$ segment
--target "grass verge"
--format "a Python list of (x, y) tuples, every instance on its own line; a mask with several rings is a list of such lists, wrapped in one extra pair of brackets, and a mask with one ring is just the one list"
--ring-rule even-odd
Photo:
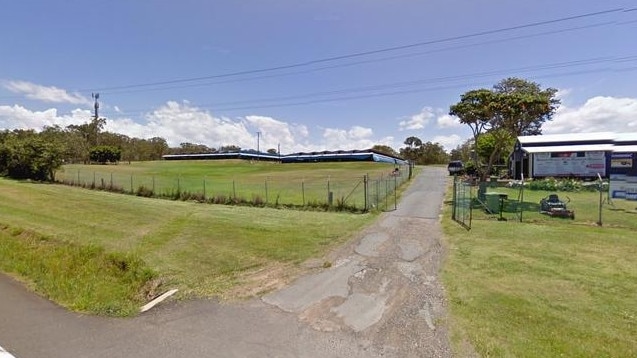
[[(537, 215), (537, 221), (520, 223), (514, 221), (474, 220), (469, 232), (450, 220), (450, 211), (447, 207), (443, 222), (448, 250), (448, 255), (443, 271), (443, 278), (448, 294), (453, 338), (458, 354), (462, 356), (462, 342), (469, 341), (481, 356), (508, 357), (637, 357), (637, 264), (637, 241), (633, 227), (625, 227), (625, 222), (615, 227), (601, 227)], [(594, 220), (593, 209), (585, 209), (580, 206), (580, 218), (590, 215)]]
[(135, 313), (146, 300), (156, 294), (152, 289), (152, 283), (156, 275), (142, 260), (133, 255), (114, 253), (108, 253), (102, 248), (92, 245), (83, 246), (45, 237), (35, 233), (5, 226), (0, 226), (0, 270), (11, 273), (21, 278), (28, 278), (29, 284), (35, 291), (60, 304), (76, 311), (115, 316), (125, 316)]
[[(112, 304), (112, 299), (96, 295), (84, 300), (79, 294), (76, 300), (85, 301), (81, 305), (65, 299), (54, 297), (50, 292), (58, 285), (65, 286), (53, 280), (65, 270), (73, 274), (73, 264), (57, 252), (77, 252), (77, 262), (95, 266), (84, 268), (88, 272), (97, 272), (103, 268), (99, 260), (93, 260), (85, 251), (99, 256), (122, 255), (138, 263), (140, 272), (145, 272), (145, 266), (157, 275), (152, 281), (162, 283), (160, 289), (179, 288), (181, 297), (214, 297), (231, 298), (245, 294), (262, 293), (289, 279), (304, 261), (312, 257), (321, 257), (346, 240), (376, 216), (369, 214), (331, 213), (201, 204), (160, 200), (96, 191), (81, 190), (60, 185), (38, 184), (0, 179), (0, 224), (10, 230), (29, 232), (27, 236), (2, 234), (0, 244), (6, 247), (0, 254), (0, 262), (7, 262), (19, 252), (37, 251), (41, 258), (25, 255), (13, 268), (2, 266), (2, 270), (19, 275), (37, 291), (68, 307), (84, 311), (107, 314), (130, 314), (128, 303), (137, 306), (136, 296), (124, 292), (120, 311), (105, 308)], [(46, 259), (47, 250), (34, 250), (47, 245), (54, 247), (50, 265), (60, 268), (51, 275), (38, 276), (39, 271), (45, 272), (50, 269), (37, 269), (38, 261)], [(87, 285), (96, 285), (111, 280), (106, 278), (94, 278), (86, 274)], [(139, 292), (140, 284), (130, 281), (130, 292)], [(25, 269), (17, 270), (15, 266), (35, 266), (34, 272)], [(61, 282), (71, 281), (70, 277), (61, 277)], [(64, 287), (65, 292), (73, 294), (73, 289)], [(252, 285), (251, 289), (241, 290), (240, 287)]]

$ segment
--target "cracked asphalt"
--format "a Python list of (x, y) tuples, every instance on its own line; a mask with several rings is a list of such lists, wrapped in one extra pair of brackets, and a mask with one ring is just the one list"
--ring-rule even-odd
[(443, 168), (425, 167), (411, 183), (395, 211), (385, 213), (354, 240), (337, 251), (332, 266), (299, 278), (285, 288), (248, 301), (236, 303), (221, 303), (211, 300), (175, 301), (163, 304), (147, 313), (131, 319), (108, 319), (71, 313), (29, 292), (18, 283), (5, 276), (0, 276), (0, 345), (17, 357), (177, 357), (451, 357), (447, 328), (444, 293), (438, 274), (444, 257), (439, 220), (445, 190), (446, 172)]

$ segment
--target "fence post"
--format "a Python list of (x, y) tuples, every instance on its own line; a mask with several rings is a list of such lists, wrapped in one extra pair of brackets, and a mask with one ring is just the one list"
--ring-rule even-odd
[(603, 196), (603, 184), (601, 176), (598, 173), (599, 181), (599, 213), (598, 226), (602, 226), (602, 216)]
[(80, 186), (80, 171), (78, 168), (77, 173), (77, 186)]
[(368, 203), (368, 178), (366, 173), (363, 177), (364, 189), (364, 211), (368, 211), (369, 208)]
[(330, 181), (330, 176), (328, 176), (327, 183), (327, 193), (328, 205), (331, 206), (332, 202), (331, 203), (331, 198)]
[(152, 189), (153, 195), (157, 195), (155, 193), (155, 178), (156, 177), (152, 176)]
[(457, 194), (457, 176), (454, 176), (453, 179), (453, 183), (452, 202), (452, 220), (456, 220)]
[(96, 173), (94, 170), (93, 177), (93, 181), (92, 185), (94, 189), (96, 185)]
[(232, 183), (233, 187), (233, 198), (236, 203), (236, 188), (235, 181), (234, 179)]
[(111, 171), (110, 176), (110, 188), (112, 191), (113, 187), (113, 174)]
[(376, 193), (375, 198), (376, 196), (376, 207), (379, 208), (380, 206), (380, 183), (379, 179), (376, 179), (375, 181)]
[(397, 178), (398, 177), (394, 176), (394, 210), (397, 210)]
[(133, 186), (133, 176), (131, 173), (130, 183), (131, 193), (134, 193)]
[(385, 190), (384, 194), (385, 200), (385, 210), (388, 210), (388, 181), (389, 180), (385, 179)]
[(268, 204), (268, 180), (266, 176), (265, 183), (265, 203)]
[(305, 205), (305, 194), (304, 183), (304, 179), (301, 184), (302, 188), (302, 201), (304, 207)]
[(205, 202), (206, 199), (206, 179), (204, 176), (203, 183), (203, 196)]

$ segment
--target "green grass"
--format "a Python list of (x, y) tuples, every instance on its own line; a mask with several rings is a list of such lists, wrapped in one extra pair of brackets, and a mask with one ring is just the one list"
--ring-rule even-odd
[[(385, 163), (361, 162), (335, 163), (300, 163), (284, 164), (269, 162), (251, 162), (243, 160), (196, 160), (192, 161), (163, 161), (123, 163), (116, 165), (65, 165), (56, 175), (56, 180), (77, 185), (100, 187), (116, 187), (128, 192), (137, 192), (140, 187), (152, 190), (157, 196), (173, 196), (178, 192), (200, 193), (207, 198), (219, 197), (243, 199), (247, 201), (260, 201), (272, 205), (304, 205), (327, 202), (328, 192), (332, 192), (334, 201), (345, 200), (348, 205), (360, 208), (364, 206), (363, 176), (368, 175), (372, 181), (382, 181), (378, 184), (370, 183), (370, 195), (382, 195), (385, 190), (385, 181), (390, 180), (392, 185), (395, 179), (388, 176), (395, 166)], [(407, 178), (406, 168), (398, 179), (398, 186)]]
[[(525, 222), (497, 221), (493, 215), (486, 215), (475, 209), (471, 231), (467, 231), (451, 221), (448, 207), (443, 221), (448, 252), (443, 274), (443, 278), (448, 294), (454, 345), (459, 356), (466, 354), (464, 342), (469, 341), (480, 355), (498, 357), (637, 357), (637, 246), (636, 224), (633, 215), (616, 209), (618, 205), (627, 205), (629, 210), (631, 203), (617, 200), (613, 209), (605, 208), (603, 214), (609, 224), (598, 228), (597, 221), (599, 193), (557, 193), (562, 197), (568, 195), (571, 199), (569, 206), (576, 210), (576, 220), (551, 218), (533, 211), (524, 213)], [(525, 191), (525, 200), (531, 208), (547, 193)], [(498, 187), (499, 192), (507, 191)]]
[[(600, 197), (599, 192), (591, 192), (587, 191), (573, 192), (538, 191), (525, 189), (523, 193), (523, 204), (516, 203), (520, 195), (519, 189), (500, 187), (496, 188), (488, 188), (487, 192), (494, 192), (503, 193), (508, 195), (503, 211), (503, 216), (509, 220), (518, 220), (516, 213), (520, 204), (524, 209), (522, 217), (524, 222), (530, 222), (551, 224), (557, 221), (569, 221), (562, 218), (551, 217), (539, 213), (539, 201), (550, 194), (557, 193), (560, 199), (566, 203), (568, 209), (574, 211), (576, 217), (570, 224), (579, 225), (598, 225), (600, 210)], [(623, 199), (609, 199), (604, 192), (602, 198), (602, 226), (631, 228), (637, 231), (637, 202)], [(474, 219), (489, 219), (493, 217), (480, 210), (474, 210)]]
[[(141, 266), (156, 273), (158, 282), (162, 282), (164, 288), (179, 288), (182, 296), (213, 297), (225, 297), (232, 291), (246, 282), (246, 275), (256, 271), (283, 267), (292, 271), (307, 258), (322, 256), (370, 221), (374, 215), (315, 212), (201, 204), (160, 200), (46, 184), (37, 184), (0, 179), (0, 225), (20, 231), (28, 231), (37, 237), (43, 236), (56, 243), (104, 251), (105, 255), (126, 255), (143, 260)], [(50, 286), (16, 267), (38, 261), (38, 257), (21, 260), (1, 268), (31, 282), (39, 292), (49, 295)], [(55, 300), (68, 307), (89, 312), (104, 313), (105, 301), (95, 301), (79, 291), (75, 301), (92, 301), (85, 305), (79, 305), (75, 302)], [(0, 262), (8, 262), (7, 257), (18, 255), (10, 249), (0, 253)], [(22, 237), (5, 234), (0, 239), (3, 245)], [(92, 272), (99, 263), (86, 259), (86, 271)], [(13, 247), (18, 251), (29, 251), (27, 242)], [(39, 250), (39, 256), (47, 250)]]
[(36, 291), (62, 305), (74, 310), (114, 316), (127, 316), (135, 313), (143, 303), (149, 299), (148, 295), (154, 295), (152, 284), (156, 275), (137, 256), (108, 253), (103, 249), (94, 245), (81, 245), (64, 242), (26, 231), (6, 226), (0, 226), (0, 270), (12, 273), (28, 280), (28, 284)]

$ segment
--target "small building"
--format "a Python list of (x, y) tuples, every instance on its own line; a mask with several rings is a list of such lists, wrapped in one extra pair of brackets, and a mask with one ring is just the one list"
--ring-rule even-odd
[(610, 132), (601, 132), (599, 133), (582, 133), (547, 135), (529, 136), (521, 136), (517, 138), (511, 158), (510, 168), (514, 178), (519, 179), (523, 176), (527, 178), (558, 177), (568, 177), (595, 178), (599, 175), (603, 177), (608, 177), (610, 173), (610, 162), (614, 147), (615, 134)]
[(623, 133), (617, 135), (615, 139), (613, 152), (610, 161), (610, 185), (609, 192), (613, 198), (623, 198), (631, 200), (637, 200), (637, 133)]
[(625, 198), (631, 200), (637, 200), (637, 133), (623, 133), (601, 132), (599, 133), (581, 133), (529, 136), (522, 136), (518, 137), (514, 146), (514, 150), (510, 157), (510, 169), (514, 179), (529, 178), (560, 177), (574, 177), (586, 179), (593, 179), (599, 177), (606, 178), (610, 181), (609, 192), (613, 198)]

